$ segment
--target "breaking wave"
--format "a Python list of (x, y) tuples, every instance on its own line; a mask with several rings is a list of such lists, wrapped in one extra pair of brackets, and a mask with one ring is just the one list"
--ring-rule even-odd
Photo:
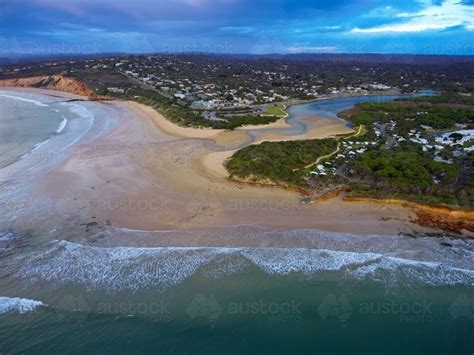
[(15, 100), (29, 103), (33, 104), (37, 106), (43, 107), (47, 107), (50, 106), (46, 104), (37, 100), (29, 99), (25, 97), (21, 96), (17, 96), (18, 94), (19, 93), (15, 93), (15, 95), (11, 95), (0, 92), (0, 97), (2, 97)]
[(392, 287), (412, 285), (474, 285), (474, 270), (454, 267), (441, 262), (425, 262), (376, 253), (369, 253), (308, 249), (252, 248), (103, 248), (85, 246), (64, 241), (55, 241), (48, 244), (46, 250), (21, 258), (17, 276), (34, 281), (44, 281), (53, 285), (70, 284), (78, 284), (90, 289), (99, 289), (109, 293), (125, 291), (134, 292), (144, 289), (156, 289), (161, 292), (179, 284), (194, 274), (199, 274), (209, 277), (219, 277), (242, 271), (248, 267), (256, 267), (263, 272), (273, 275), (300, 274), (317, 278), (332, 272), (337, 279), (371, 280)]
[(69, 121), (65, 118), (64, 117), (57, 129), (56, 132), (58, 134), (62, 132), (66, 126), (68, 122)]
[(20, 298), (0, 297), (0, 314), (16, 311), (22, 314), (28, 312), (35, 310), (38, 307), (42, 307), (46, 305), (40, 301), (33, 300)]

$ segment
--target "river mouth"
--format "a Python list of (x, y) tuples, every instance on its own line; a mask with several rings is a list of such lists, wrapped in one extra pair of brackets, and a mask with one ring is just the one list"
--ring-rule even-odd
[(263, 127), (245, 131), (253, 140), (245, 145), (255, 142), (261, 142), (264, 137), (272, 136), (276, 140), (283, 140), (297, 136), (303, 136), (316, 126), (319, 121), (326, 121), (335, 124), (342, 124), (350, 128), (350, 124), (338, 117), (338, 113), (352, 108), (359, 103), (366, 102), (386, 102), (404, 98), (409, 98), (434, 95), (433, 91), (428, 90), (409, 94), (387, 95), (373, 95), (346, 97), (316, 100), (312, 102), (290, 106), (287, 110), (289, 114), (285, 121), (289, 127), (283, 128), (267, 128)]
[(365, 102), (387, 102), (405, 98), (412, 98), (424, 96), (432, 96), (436, 93), (430, 90), (408, 94), (388, 95), (371, 95), (361, 96), (345, 97), (334, 99), (325, 99), (299, 105), (291, 106), (288, 111), (293, 119), (301, 117), (315, 117), (338, 118), (338, 113), (354, 108), (355, 105)]

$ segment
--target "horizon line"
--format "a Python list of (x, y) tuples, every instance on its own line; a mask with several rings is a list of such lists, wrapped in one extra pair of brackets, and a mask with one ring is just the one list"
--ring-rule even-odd
[(65, 52), (61, 53), (47, 53), (43, 54), (29, 53), (12, 53), (6, 54), (0, 53), (0, 59), (7, 59), (17, 57), (39, 58), (56, 57), (89, 56), (111, 56), (115, 55), (126, 56), (144, 56), (167, 55), (197, 55), (220, 56), (246, 56), (255, 57), (278, 56), (295, 56), (302, 55), (325, 56), (347, 56), (351, 55), (356, 56), (368, 55), (381, 56), (398, 56), (435, 57), (474, 57), (474, 54), (440, 54), (434, 53), (430, 54), (412, 53), (393, 53), (371, 52), (339, 52), (335, 53), (329, 52), (323, 52), (319, 53), (315, 52), (279, 53), (278, 52), (270, 53), (234, 53), (216, 52), (194, 51), (172, 52), (161, 51), (155, 52), (112, 52), (70, 53)]

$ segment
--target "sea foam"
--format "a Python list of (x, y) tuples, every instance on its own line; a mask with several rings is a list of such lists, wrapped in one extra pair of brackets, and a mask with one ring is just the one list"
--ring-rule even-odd
[(13, 233), (9, 232), (1, 232), (0, 230), (0, 242), (7, 242), (13, 239)]
[(65, 107), (71, 112), (78, 116), (83, 117), (81, 118), (94, 119), (93, 115), (87, 108), (80, 104), (75, 103), (63, 102), (62, 101), (61, 106)]
[(46, 104), (36, 100), (26, 98), (22, 96), (18, 96), (6, 94), (0, 92), (0, 97), (2, 97), (16, 100), (26, 102), (33, 104), (37, 106), (45, 107), (49, 107), (50, 106)]
[(68, 122), (69, 121), (65, 118), (64, 117), (60, 124), (57, 130), (56, 131), (57, 134), (61, 133), (64, 129), (66, 126)]
[(0, 297), (0, 314), (15, 311), (23, 314), (24, 313), (32, 311), (39, 307), (45, 306), (45, 304), (40, 301), (33, 300), (20, 298)]
[(64, 241), (56, 241), (49, 244), (46, 249), (21, 260), (17, 275), (23, 278), (46, 281), (52, 285), (71, 284), (79, 284), (89, 289), (100, 289), (111, 293), (123, 291), (137, 292), (142, 289), (155, 289), (163, 292), (170, 288), (179, 284), (196, 273), (217, 277), (242, 271), (246, 267), (253, 266), (268, 274), (275, 275), (304, 274), (317, 278), (320, 272), (334, 272), (335, 277), (358, 280), (365, 279), (395, 287), (402, 285), (451, 285), (455, 284), (474, 285), (474, 270), (458, 268), (438, 262), (425, 262), (395, 257), (381, 254), (309, 249), (249, 248), (103, 248), (84, 246)]

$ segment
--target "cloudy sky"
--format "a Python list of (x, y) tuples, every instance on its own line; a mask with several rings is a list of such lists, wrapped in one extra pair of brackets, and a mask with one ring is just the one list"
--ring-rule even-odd
[(474, 55), (474, 0), (399, 0), (395, 3), (383, 0), (324, 0), (84, 0), (0, 0), (0, 55), (11, 55), (20, 53), (39, 54), (124, 52), (137, 53), (198, 51), (220, 53), (249, 53), (253, 54), (276, 53), (408, 53), (427, 54)]

